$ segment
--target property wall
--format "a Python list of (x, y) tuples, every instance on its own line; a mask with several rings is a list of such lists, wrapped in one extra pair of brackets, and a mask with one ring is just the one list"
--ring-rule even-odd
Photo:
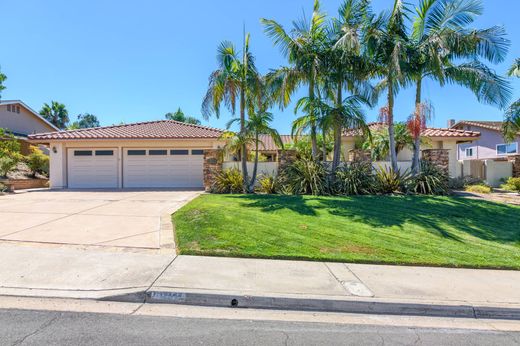
[(7, 111), (7, 105), (0, 105), (0, 128), (6, 128), (15, 133), (26, 135), (30, 134), (54, 131), (56, 130), (50, 126), (40, 119), (36, 117), (33, 113), (29, 111), (24, 107), (20, 105), (20, 113)]
[[(278, 162), (259, 162), (257, 170), (258, 175), (265, 174), (273, 176), (277, 174), (278, 170)], [(228, 161), (223, 163), (223, 169), (237, 169), (241, 171), (241, 162), (232, 161)], [(251, 175), (253, 171), (254, 166), (254, 162), (247, 162), (247, 170), (249, 175)]]
[[(110, 141), (96, 140), (72, 141), (50, 142), (49, 146), (50, 154), (50, 187), (58, 189), (67, 188), (67, 150), (75, 148), (113, 148), (121, 152), (123, 148), (182, 148), (205, 149), (215, 149), (220, 148), (225, 144), (221, 141), (213, 139), (202, 139), (194, 140), (185, 140), (114, 140)], [(118, 171), (120, 186), (122, 181), (122, 160), (120, 154), (118, 159), (119, 171)]]
[[(506, 143), (501, 133), (497, 131), (475, 126), (464, 126), (464, 130), (475, 131), (481, 132), (481, 138), (471, 143), (458, 144), (458, 160), (464, 160), (489, 159), (503, 157), (506, 156), (498, 156), (496, 152), (496, 145)], [(466, 148), (473, 148), (474, 153), (472, 157), (466, 157)], [(518, 144), (520, 150), (520, 135), (515, 140)]]
[(501, 179), (506, 179), (512, 176), (513, 170), (513, 166), (512, 162), (503, 161), (485, 160), (486, 172), (486, 182), (490, 185), (494, 187), (499, 187), (502, 183)]

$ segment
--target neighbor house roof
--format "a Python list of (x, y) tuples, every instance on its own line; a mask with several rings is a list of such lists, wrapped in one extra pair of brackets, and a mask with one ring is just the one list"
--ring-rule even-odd
[(57, 131), (59, 130), (57, 127), (44, 118), (30, 107), (26, 104), (20, 100), (0, 100), (0, 105), (20, 105), (22, 106), (30, 112), (34, 117), (43, 122), (49, 126)]
[[(459, 139), (470, 138), (476, 138), (480, 137), (480, 132), (472, 131), (460, 130), (452, 128), (426, 128), (423, 132), (423, 137), (436, 138), (455, 138)], [(349, 129), (344, 132), (343, 137), (356, 137), (362, 135), (362, 131), (359, 129)], [(385, 126), (384, 123), (378, 122), (374, 122), (367, 124), (371, 131), (376, 131), (381, 130)]]
[(217, 129), (198, 125), (188, 124), (172, 120), (160, 120), (158, 121), (153, 121), (119, 125), (54, 132), (36, 134), (27, 136), (31, 140), (97, 140), (104, 139), (108, 140), (135, 139), (192, 139), (217, 138), (221, 136), (224, 131)]
[(477, 121), (467, 120), (463, 120), (458, 122), (451, 128), (458, 128), (458, 127), (466, 125), (467, 126), (471, 126), (480, 127), (497, 131), (502, 131), (503, 126), (503, 122), (501, 121)]
[[(280, 149), (276, 144), (272, 137), (269, 135), (260, 135), (259, 151), (275, 151), (279, 149)], [(293, 142), (292, 136), (290, 135), (280, 135), (282, 143), (284, 144), (284, 146)]]

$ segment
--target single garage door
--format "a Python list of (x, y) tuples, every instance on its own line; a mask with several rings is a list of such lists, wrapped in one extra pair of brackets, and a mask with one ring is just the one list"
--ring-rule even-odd
[(128, 148), (124, 149), (123, 166), (123, 186), (129, 188), (158, 188), (181, 187), (203, 187), (203, 150), (197, 149), (176, 149), (172, 148), (150, 149), (133, 149)]
[(117, 149), (109, 148), (84, 148), (79, 149), (68, 149), (68, 188), (118, 188), (118, 156)]

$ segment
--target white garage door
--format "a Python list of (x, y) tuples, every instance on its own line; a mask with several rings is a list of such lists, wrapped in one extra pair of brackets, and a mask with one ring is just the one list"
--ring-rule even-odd
[(203, 187), (203, 150), (195, 149), (174, 149), (170, 148), (160, 149), (128, 149), (124, 149), (123, 168), (123, 183), (124, 187), (133, 188), (157, 188), (180, 187)]
[(80, 149), (68, 149), (68, 188), (118, 188), (118, 156), (117, 149), (107, 148), (84, 148)]

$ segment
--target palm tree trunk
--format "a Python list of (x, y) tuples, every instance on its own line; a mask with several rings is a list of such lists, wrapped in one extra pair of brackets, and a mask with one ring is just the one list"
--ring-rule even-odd
[(309, 99), (311, 103), (309, 110), (310, 122), (310, 131), (311, 143), (312, 157), (316, 160), (318, 155), (317, 134), (317, 130), (315, 121), (314, 116), (314, 106), (315, 92), (314, 87), (315, 89), (314, 73), (315, 72), (311, 71), (309, 83)]
[[(332, 170), (335, 171), (338, 167), (340, 163), (341, 155), (341, 142), (342, 128), (341, 123), (339, 118), (334, 120), (334, 148), (333, 153)], [(336, 106), (337, 110), (341, 107), (342, 103), (342, 84), (340, 80), (338, 83)]]
[[(414, 150), (412, 167), (412, 171), (413, 175), (417, 175), (420, 171), (420, 150), (421, 134), (417, 133), (414, 139)], [(422, 80), (423, 79), (419, 78), (416, 85), (415, 112), (418, 112), (421, 103), (422, 93)], [(423, 119), (416, 119), (422, 115), (416, 113), (414, 121), (420, 121)]]
[[(243, 184), (244, 192), (247, 193), (248, 191), (248, 185), (247, 162), (247, 146), (244, 141), (241, 148), (241, 164), (242, 170)], [(242, 86), (240, 93), (240, 130), (241, 136), (245, 136), (245, 91)]]
[(259, 134), (260, 133), (256, 132), (255, 137), (255, 158), (251, 181), (249, 187), (249, 192), (253, 192), (255, 187), (256, 181), (258, 164), (259, 156)]
[(327, 161), (327, 154), (326, 137), (326, 130), (324, 127), (322, 130), (322, 161), (325, 162)]
[(398, 171), (397, 155), (395, 143), (395, 137), (393, 115), (394, 102), (393, 83), (392, 78), (387, 78), (389, 79), (388, 84), (388, 120), (387, 118), (389, 137), (389, 148), (390, 152), (391, 166), (394, 171)]

